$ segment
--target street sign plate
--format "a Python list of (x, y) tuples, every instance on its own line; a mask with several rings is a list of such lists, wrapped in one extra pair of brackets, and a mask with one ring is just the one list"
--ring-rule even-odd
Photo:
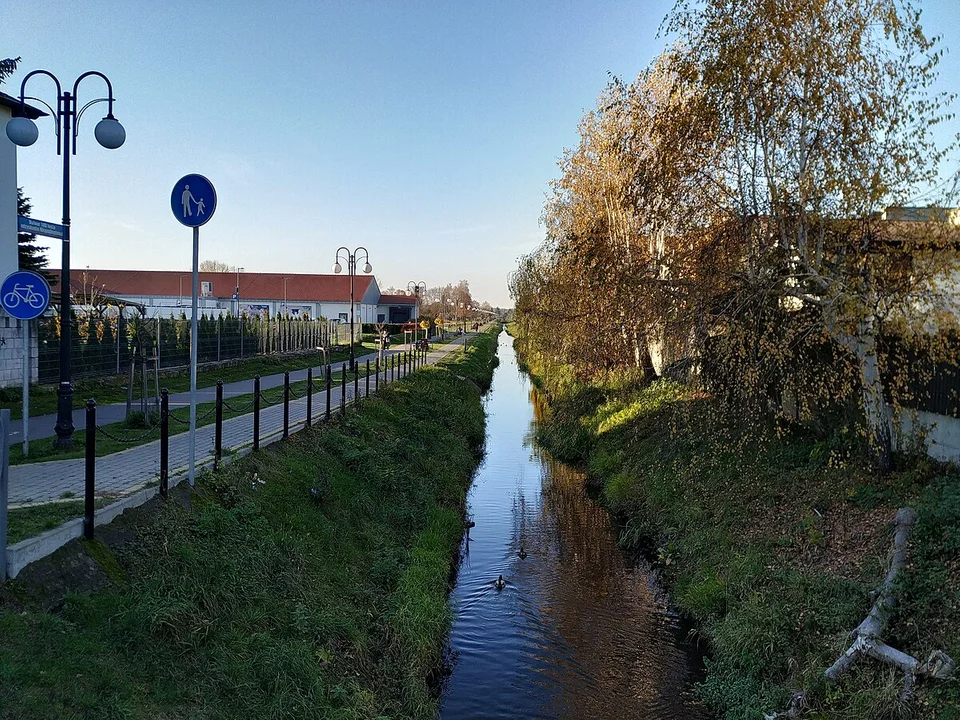
[(39, 274), (29, 271), (21, 271), (10, 274), (0, 286), (0, 306), (15, 318), (22, 320), (28, 320), (41, 316), (47, 307), (50, 299), (50, 290), (47, 281)]
[(183, 177), (175, 184), (171, 196), (171, 207), (174, 215), (179, 222), (190, 227), (198, 227), (206, 223), (211, 218), (215, 211), (217, 203), (217, 196), (213, 184), (205, 177), (198, 174), (191, 174)]
[(65, 226), (63, 225), (35, 219), (18, 214), (18, 232), (44, 236), (63, 240), (65, 236)]

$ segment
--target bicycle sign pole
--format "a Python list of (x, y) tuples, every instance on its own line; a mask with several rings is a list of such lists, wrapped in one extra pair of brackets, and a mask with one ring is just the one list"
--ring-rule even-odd
[(171, 208), (175, 217), (181, 224), (193, 228), (192, 304), (191, 335), (189, 450), (188, 480), (191, 487), (195, 484), (197, 375), (198, 347), (199, 228), (212, 217), (217, 205), (217, 196), (213, 184), (202, 175), (191, 174), (183, 177), (175, 183), (171, 196)]
[[(23, 405), (22, 436), (22, 448), (24, 457), (28, 457), (29, 443), (29, 383), (31, 378), (30, 345), (30, 321), (44, 313), (50, 301), (50, 290), (47, 281), (39, 274), (29, 271), (19, 271), (8, 276), (0, 286), (0, 306), (21, 323), (22, 349), (22, 401)], [(8, 439), (4, 437), (2, 441), (7, 444)]]

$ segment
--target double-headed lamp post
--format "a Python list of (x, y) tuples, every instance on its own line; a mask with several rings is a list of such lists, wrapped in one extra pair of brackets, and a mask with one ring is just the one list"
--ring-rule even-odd
[[(407, 286), (408, 293), (414, 295), (416, 299), (415, 306), (415, 310), (416, 320), (419, 320), (420, 300), (426, 290), (426, 286), (425, 282), (421, 281), (420, 282), (410, 281)], [(414, 339), (416, 342), (418, 332), (415, 327), (414, 331), (415, 335)]]
[[(367, 249), (361, 246), (351, 252), (347, 247), (342, 246), (336, 250), (336, 260), (332, 270), (338, 274), (343, 270), (340, 259), (346, 260), (350, 281), (350, 367), (354, 368), (355, 362), (354, 343), (355, 339), (354, 326), (354, 281), (358, 256), (362, 253), (364, 264), (361, 270), (367, 274), (372, 273), (372, 267), (369, 261), (369, 255)], [(345, 257), (341, 258), (341, 251)]]
[[(114, 97), (110, 80), (100, 72), (88, 71), (79, 76), (74, 83), (72, 92), (64, 92), (56, 76), (45, 70), (36, 70), (27, 74), (21, 83), (20, 98), (21, 106), (28, 100), (35, 100), (48, 108), (55, 119), (58, 153), (63, 159), (62, 208), (63, 239), (60, 290), (61, 301), (60, 358), (56, 431), (58, 447), (65, 448), (73, 445), (73, 390), (71, 382), (70, 340), (71, 336), (70, 229), (70, 156), (76, 152), (79, 121), (86, 109), (100, 102), (108, 102), (108, 114), (95, 126), (94, 135), (99, 144), (108, 149), (118, 149), (125, 142), (125, 130), (113, 115)], [(20, 116), (10, 119), (6, 125), (6, 134), (13, 143), (22, 147), (30, 146), (38, 139), (38, 127), (21, 111)], [(43, 100), (25, 94), (26, 83), (36, 75), (45, 75), (54, 81), (57, 93), (57, 106), (56, 110)], [(77, 90), (81, 81), (90, 76), (100, 77), (107, 86), (107, 97), (89, 101), (78, 109)]]

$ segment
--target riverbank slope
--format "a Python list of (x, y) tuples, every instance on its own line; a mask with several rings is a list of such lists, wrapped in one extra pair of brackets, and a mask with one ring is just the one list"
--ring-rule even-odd
[(556, 458), (584, 466), (608, 506), (625, 520), (620, 544), (635, 548), (652, 546), (679, 609), (695, 620), (710, 652), (707, 679), (698, 690), (721, 718), (759, 720), (766, 713), (786, 710), (792, 692), (806, 688), (810, 705), (808, 717), (859, 720), (899, 717), (950, 719), (960, 717), (960, 686), (956, 681), (921, 683), (913, 706), (900, 703), (901, 678), (868, 658), (835, 687), (826, 685), (822, 672), (849, 646), (849, 633), (866, 616), (888, 563), (894, 514), (904, 504), (916, 508), (920, 518), (912, 537), (910, 570), (897, 589), (902, 603), (885, 636), (886, 642), (923, 660), (936, 648), (960, 658), (960, 473), (919, 455), (898, 457), (896, 470), (886, 478), (871, 474), (855, 453), (855, 440), (841, 432), (786, 435), (761, 443), (731, 423), (720, 423), (710, 400), (679, 384), (663, 381), (646, 386), (618, 376), (584, 386), (562, 369), (538, 367), (535, 355), (532, 369), (543, 396), (543, 414), (538, 439)]
[(335, 420), (231, 464), (222, 473), (202, 475), (194, 492), (183, 489), (167, 503), (156, 502), (104, 529), (97, 542), (72, 544), (0, 589), (0, 718), (116, 717), (321, 717), (325, 718), (434, 717), (437, 707), (427, 679), (437, 669), (450, 620), (447, 598), (450, 565), (463, 533), (463, 501), (483, 445), (484, 419), (478, 387), (490, 385), (498, 327), (476, 338), (466, 352), (440, 367), (424, 368)]

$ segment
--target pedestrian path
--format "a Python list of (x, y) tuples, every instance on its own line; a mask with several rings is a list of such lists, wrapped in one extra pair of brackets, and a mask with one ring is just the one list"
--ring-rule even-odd
[[(54, 438), (57, 415), (54, 413), (30, 417), (28, 429), (30, 440)], [(126, 417), (126, 403), (116, 403), (97, 406), (98, 424), (105, 425), (123, 421)], [(253, 378), (224, 384), (224, 399), (240, 395), (251, 394), (253, 390)], [(73, 422), (77, 433), (85, 426), (85, 398), (74, 397), (74, 403), (80, 406), (73, 411)], [(8, 435), (8, 445), (12, 446), (23, 441), (23, 424), (21, 419), (11, 420), (11, 429)], [(261, 376), (261, 391), (283, 386), (284, 373)], [(171, 409), (181, 406), (189, 406), (190, 391), (169, 394), (169, 401)], [(216, 385), (197, 389), (198, 403), (214, 402), (216, 394)], [(290, 371), (291, 382), (306, 380), (307, 369)], [(373, 363), (379, 355), (375, 352), (356, 357), (358, 363), (363, 364), (368, 360)], [(318, 373), (323, 372), (325, 365), (318, 365), (313, 368), (315, 378), (320, 377)], [(392, 351), (387, 351), (384, 355), (392, 355), (401, 352), (403, 348)], [(155, 409), (151, 403), (151, 412)]]
[[(25, 464), (9, 467), (9, 506), (15, 506), (72, 498), (82, 498), (84, 493), (85, 459), (65, 460)], [(120, 497), (159, 480), (159, 440), (150, 443), (99, 458), (96, 462), (96, 493), (99, 498)], [(233, 452), (253, 445), (253, 413), (223, 421), (223, 450)], [(283, 405), (279, 403), (270, 406), (260, 405), (260, 441), (263, 445), (282, 435), (283, 425)], [(188, 467), (189, 433), (183, 432), (169, 437), (169, 463), (171, 482), (176, 475), (187, 473)], [(196, 461), (198, 466), (211, 463), (214, 456), (215, 424), (210, 424), (196, 429)], [(306, 395), (290, 401), (290, 431), (294, 432), (306, 424)], [(473, 333), (448, 344), (432, 348), (427, 355), (427, 364), (434, 364), (452, 352), (460, 350)], [(320, 383), (315, 383), (312, 406), (313, 422), (323, 421), (326, 409), (325, 387)], [(250, 380), (230, 384), (232, 396), (252, 393)], [(338, 413), (341, 400), (341, 386), (334, 386), (331, 391), (331, 413)], [(283, 385), (283, 373), (272, 377), (270, 386), (261, 377), (261, 390)], [(379, 375), (379, 383), (384, 386), (393, 378), (388, 366)], [(347, 381), (345, 403), (350, 404), (354, 399), (353, 381)], [(306, 380), (306, 370), (291, 373), (291, 380)], [(365, 396), (366, 378), (360, 378), (359, 395)], [(375, 375), (370, 376), (371, 393), (376, 385)], [(199, 401), (214, 401), (214, 387), (208, 397)], [(357, 362), (366, 362), (366, 355)], [(224, 397), (229, 397), (224, 385)]]

